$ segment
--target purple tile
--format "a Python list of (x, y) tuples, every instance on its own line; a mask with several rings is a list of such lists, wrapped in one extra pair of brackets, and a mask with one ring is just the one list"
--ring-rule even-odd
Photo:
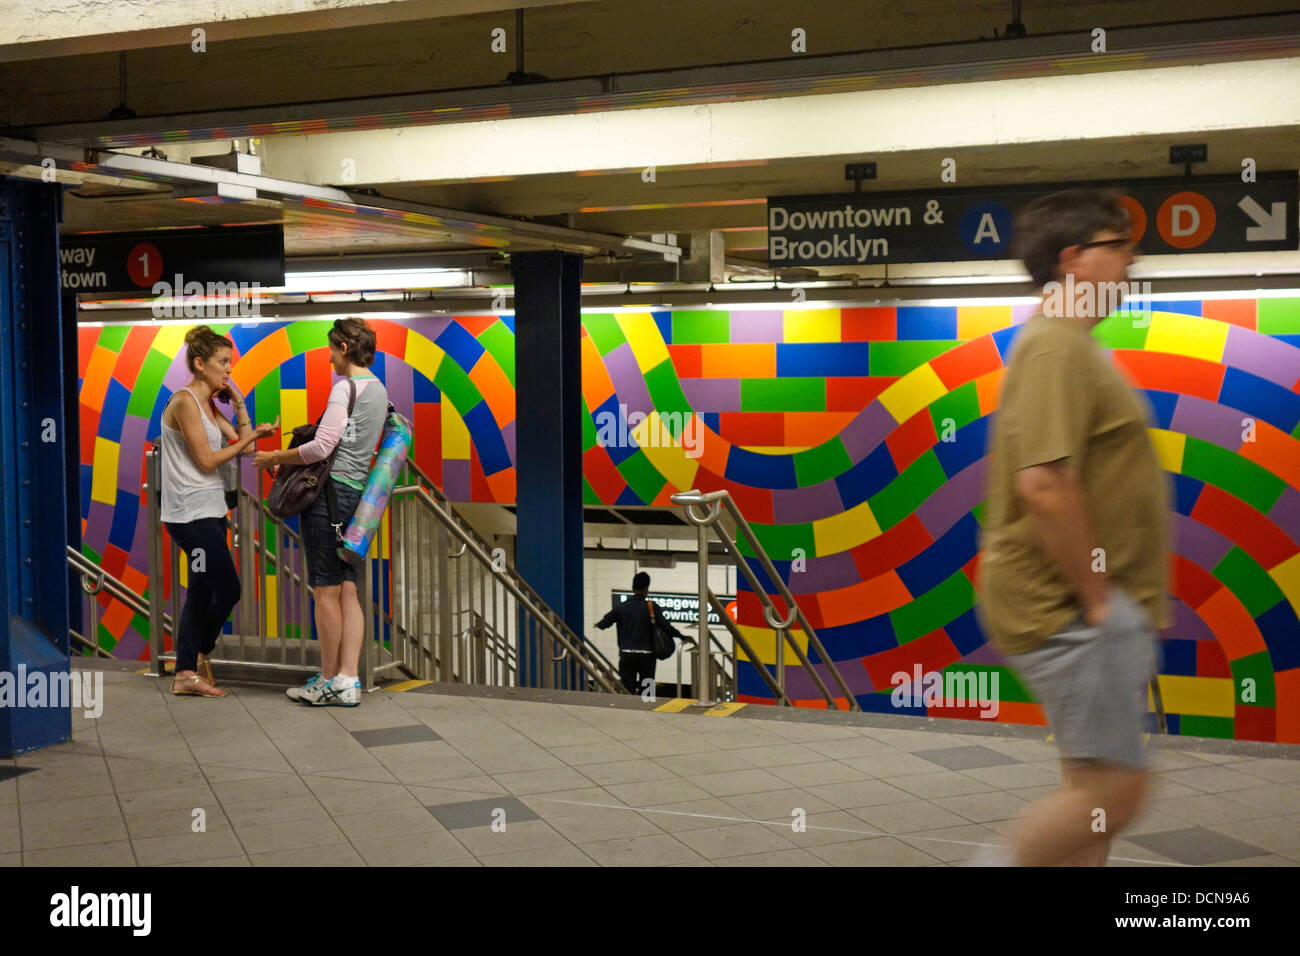
[(409, 418), (413, 417), (413, 370), (411, 366), (393, 356), (389, 356), (385, 363), (385, 379), (384, 383), (390, 401), (399, 413)]
[(730, 342), (734, 344), (743, 343), (782, 343), (784, 339), (784, 313), (779, 310), (731, 310), (730, 315)]
[[(787, 666), (786, 675), (786, 693), (793, 699), (822, 699), (822, 695), (805, 669), (797, 664), (793, 666)], [(859, 659), (835, 662), (850, 691), (855, 696), (873, 692), (875, 688), (865, 668)], [(833, 697), (840, 697), (843, 693), (825, 665), (813, 665), (819, 676)], [(775, 670), (770, 667), (770, 672)]]
[(133, 628), (128, 628), (125, 634), (118, 640), (111, 653), (114, 658), (129, 661), (138, 660), (145, 651), (148, 645), (147, 640), (136, 632)]
[(1175, 551), (1179, 555), (1207, 570), (1213, 568), (1234, 545), (1229, 539), (1217, 531), (1185, 515), (1173, 513), (1172, 523), (1176, 530), (1176, 535), (1173, 539), (1176, 543)]
[(1012, 325), (1022, 324), (1042, 311), (1042, 307), (1041, 302), (1033, 302), (1035, 303), (1013, 304), (1011, 308), (1012, 320)]
[(1241, 444), (1243, 413), (1239, 410), (1191, 395), (1182, 395), (1178, 399), (1169, 427), (1171, 431), (1189, 435), (1235, 451)]
[(193, 376), (186, 369), (184, 358), (185, 350), (183, 348), (173, 360), (162, 380), (163, 386), (173, 393), (187, 384)]
[(699, 414), (713, 412), (740, 412), (740, 379), (706, 379), (684, 378), (679, 380), (684, 394), (692, 410)]
[(1214, 641), (1216, 638), (1209, 626), (1194, 610), (1178, 598), (1171, 598), (1173, 609), (1173, 624), (1160, 632), (1161, 636), (1167, 639), (1171, 638)]
[(779, 489), (772, 491), (775, 524), (796, 524), (813, 521), (830, 515), (842, 513), (844, 509), (837, 487), (833, 481), (826, 481), (810, 487), (793, 489)]
[(443, 459), (443, 492), (450, 501), (467, 502), (471, 500), (471, 464), (469, 460), (449, 459)]
[(148, 426), (146, 419), (131, 415), (126, 415), (123, 420), (119, 437), (119, 460), (117, 482), (117, 489), (136, 494), (140, 493), (145, 436)]
[(852, 464), (857, 464), (879, 445), (898, 425), (894, 418), (877, 398), (865, 408), (841, 431), (839, 436), (848, 454)]
[(113, 506), (92, 500), (90, 506), (86, 529), (83, 535), (83, 541), (93, 549), (96, 554), (102, 555), (107, 544), (112, 524), (114, 511)]
[(847, 587), (860, 583), (860, 576), (850, 552), (841, 552), (836, 554), (808, 558), (805, 570), (801, 572), (791, 571), (788, 577), (787, 585), (793, 595), (822, 593)]
[(986, 458), (981, 458), (965, 467), (937, 490), (917, 509), (917, 516), (932, 538), (938, 539), (971, 511), (986, 495)]
[(1300, 543), (1300, 493), (1294, 488), (1288, 486), (1268, 514), (1268, 518), (1294, 541)]
[(986, 643), (961, 659), (961, 663), (980, 666), (999, 667), (1014, 667), (1008, 658), (991, 645)]
[(654, 409), (643, 375), (629, 344), (625, 342), (605, 355), (604, 360), (619, 403), (627, 407), (627, 415), (637, 411), (646, 416)]
[(508, 452), (509, 460), (512, 466), (516, 465), (516, 419), (501, 428), (502, 439)]
[(408, 325), (411, 332), (418, 333), (433, 342), (451, 323), (453, 319), (449, 316), (433, 316), (420, 318), (410, 321)]
[(1269, 336), (1231, 324), (1227, 335), (1223, 358), (1223, 363), (1263, 378), (1290, 390), (1300, 378), (1300, 349), (1286, 346)]

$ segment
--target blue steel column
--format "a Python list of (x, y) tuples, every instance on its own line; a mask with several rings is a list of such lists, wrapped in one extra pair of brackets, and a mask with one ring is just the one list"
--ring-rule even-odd
[[(512, 255), (511, 264), (515, 286), (517, 535), (516, 566), (523, 577), (578, 635), (583, 635), (583, 511), (580, 338), (580, 304), (582, 257), (568, 253), (540, 251)], [(521, 672), (521, 683), (527, 686), (547, 686), (539, 667), (549, 664), (529, 656), (528, 673)]]
[[(66, 672), (69, 667), (68, 607), (69, 583), (66, 559), (68, 488), (77, 489), (66, 474), (66, 434), (57, 228), (61, 215), (60, 186), (0, 177), (0, 610), (4, 627), (0, 642), (0, 670), (16, 683), (20, 676)], [(0, 755), (20, 753), (69, 739), (72, 730), (67, 699), (52, 707), (47, 697), (46, 706), (0, 706)]]

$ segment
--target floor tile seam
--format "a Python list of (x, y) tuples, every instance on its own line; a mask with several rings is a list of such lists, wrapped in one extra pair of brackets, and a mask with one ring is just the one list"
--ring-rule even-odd
[[(105, 766), (108, 771), (113, 794), (126, 836), (127, 841), (134, 865), (139, 868), (141, 864), (132, 838), (130, 828), (127, 824), (125, 809), (122, 805), (122, 797), (117, 788), (117, 782), (113, 775), (112, 769), (108, 766), (107, 759), (104, 758)], [(100, 730), (96, 725), (95, 730), (96, 739), (100, 740)]]

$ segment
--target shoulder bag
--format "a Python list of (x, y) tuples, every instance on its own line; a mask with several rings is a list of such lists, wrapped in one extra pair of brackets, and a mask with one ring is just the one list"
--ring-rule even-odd
[[(330, 455), (320, 461), (301, 465), (281, 465), (277, 470), (272, 488), (267, 501), (268, 508), (277, 518), (286, 519), (309, 509), (327, 480), (331, 468), (339, 448), (337, 444)], [(293, 449), (314, 440), (322, 416), (316, 424), (303, 425), (293, 428), (289, 448)], [(356, 399), (356, 384), (349, 378), (349, 393), (348, 418), (352, 417)]]
[(649, 609), (653, 635), (655, 656), (659, 660), (665, 660), (671, 657), (676, 650), (676, 646), (672, 636), (667, 630), (661, 618), (657, 615), (655, 606), (653, 602), (647, 601)]

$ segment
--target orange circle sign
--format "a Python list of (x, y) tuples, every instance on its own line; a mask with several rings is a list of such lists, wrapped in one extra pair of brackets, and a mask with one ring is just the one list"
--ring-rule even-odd
[(1213, 232), (1216, 222), (1214, 207), (1202, 194), (1185, 190), (1171, 196), (1162, 203), (1157, 215), (1157, 229), (1162, 239), (1171, 246), (1178, 249), (1192, 249), (1204, 243)]
[(1145, 233), (1147, 226), (1147, 215), (1141, 204), (1131, 196), (1121, 195), (1118, 202), (1127, 212), (1129, 219), (1129, 238), (1134, 244), (1138, 243)]

